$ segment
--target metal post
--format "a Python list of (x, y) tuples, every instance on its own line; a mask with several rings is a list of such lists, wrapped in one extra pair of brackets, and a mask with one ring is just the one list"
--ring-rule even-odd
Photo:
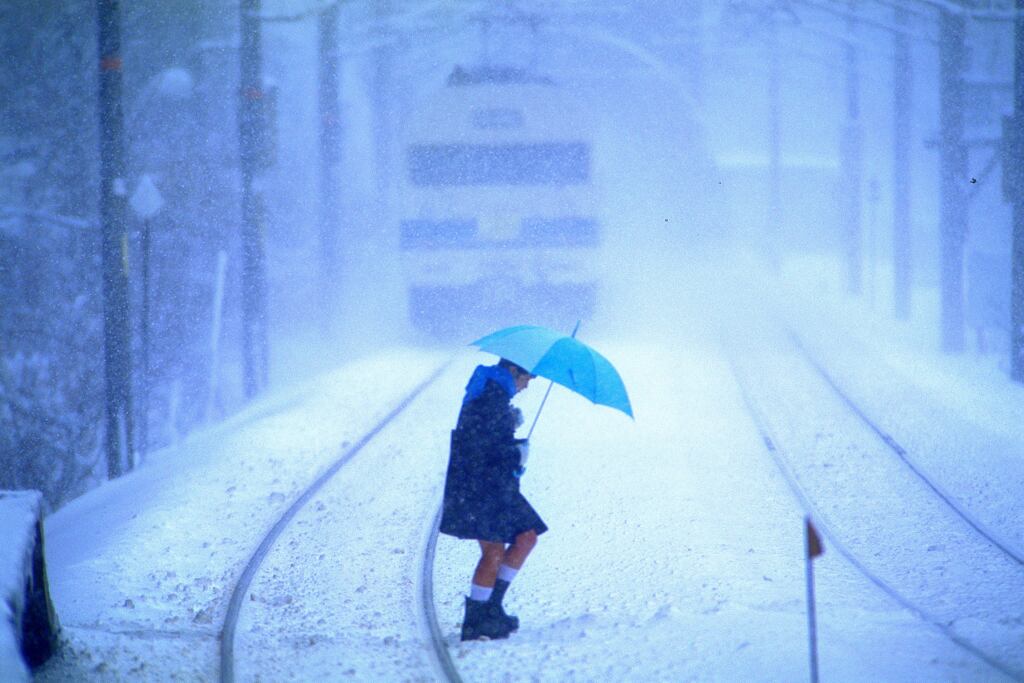
[(815, 558), (819, 556), (824, 552), (822, 542), (810, 518), (805, 517), (805, 569), (807, 604), (809, 651), (810, 677), (811, 683), (818, 683), (819, 677), (817, 637), (816, 607), (813, 563)]
[(212, 304), (212, 317), (210, 331), (210, 369), (205, 416), (207, 422), (212, 421), (215, 407), (219, 406), (220, 362), (220, 343), (225, 283), (228, 257), (226, 250), (219, 250), (214, 282), (214, 294)]
[(688, 25), (688, 34), (683, 47), (687, 81), (690, 87), (690, 91), (695, 101), (699, 103), (705, 99), (705, 86), (703, 18), (704, 12), (704, 0), (691, 0), (680, 6), (680, 12), (684, 13), (685, 21)]
[(868, 182), (867, 202), (869, 211), (867, 229), (868, 288), (870, 306), (874, 309), (876, 301), (877, 273), (877, 252), (878, 232), (877, 209), (880, 198), (880, 189), (878, 179), (872, 176)]
[(814, 584), (813, 561), (809, 556), (805, 561), (806, 596), (808, 607), (809, 660), (810, 664), (810, 680), (815, 683), (819, 680), (817, 648), (815, 591)]
[(320, 13), (318, 31), (319, 75), (320, 151), (320, 225), (319, 236), (320, 258), (320, 285), (318, 289), (321, 304), (322, 328), (327, 339), (333, 338), (337, 294), (339, 217), (335, 168), (340, 160), (340, 121), (338, 97), (339, 93), (339, 61), (337, 44), (340, 3), (333, 3)]
[(139, 433), (139, 450), (144, 456), (148, 451), (148, 437), (150, 378), (150, 267), (151, 245), (151, 221), (148, 217), (143, 220), (142, 241), (142, 303), (141, 348), (142, 358), (141, 399)]
[(861, 294), (862, 284), (861, 169), (862, 163), (859, 94), (859, 67), (857, 46), (855, 41), (857, 0), (850, 0), (849, 5), (850, 16), (847, 22), (848, 39), (845, 48), (845, 70), (847, 111), (841, 147), (841, 159), (845, 197), (843, 221), (848, 276), (847, 287), (850, 294)]
[[(895, 318), (903, 320), (909, 319), (911, 307), (911, 252), (912, 238), (911, 215), (911, 166), (910, 162), (911, 120), (913, 81), (912, 63), (909, 37), (901, 30), (897, 30), (894, 35), (893, 79), (894, 83), (893, 172), (892, 183), (893, 223), (893, 301)], [(902, 29), (909, 29), (909, 15), (905, 8), (899, 7), (895, 10), (896, 25)]]
[[(375, 162), (377, 201), (379, 202), (379, 216), (387, 216), (391, 178), (391, 122), (390, 109), (392, 93), (391, 88), (392, 53), (390, 45), (385, 44), (375, 49), (374, 58), (373, 108), (375, 143)], [(383, 26), (390, 20), (391, 0), (377, 0), (377, 20)]]
[(102, 228), (102, 245), (106, 427), (105, 442), (109, 478), (115, 478), (133, 467), (132, 438), (130, 323), (128, 292), (128, 235), (126, 225), (127, 190), (125, 180), (125, 166), (122, 91), (122, 69), (119, 0), (97, 0), (99, 62), (99, 120), (101, 183), (100, 209)]
[(780, 258), (782, 222), (781, 175), (781, 72), (778, 39), (778, 23), (773, 13), (769, 20), (768, 89), (769, 111), (768, 206), (767, 238), (769, 263), (774, 269), (780, 266)]
[(1011, 315), (1011, 377), (1018, 382), (1024, 382), (1024, 0), (1017, 0), (1015, 24), (1014, 112), (1007, 128), (1006, 153), (1004, 157), (1003, 174), (1009, 177), (1006, 184), (1010, 190), (1013, 212)]
[(244, 389), (247, 399), (261, 390), (266, 381), (267, 371), (267, 348), (265, 311), (265, 260), (262, 223), (264, 219), (264, 205), (261, 187), (255, 182), (260, 160), (259, 156), (264, 149), (264, 132), (262, 102), (260, 0), (241, 0), (240, 11), (241, 50), (240, 55), (240, 76), (241, 96), (239, 109), (240, 163), (242, 186), (242, 228), (241, 232), (242, 272), (241, 284), (244, 379)]
[(141, 370), (138, 385), (140, 392), (138, 419), (139, 453), (144, 454), (148, 452), (149, 399), (150, 393), (150, 317), (150, 282), (151, 247), (152, 219), (160, 210), (163, 204), (163, 200), (151, 177), (143, 173), (134, 192), (128, 202), (141, 221), (141, 292), (142, 296), (140, 325), (141, 331)]
[(966, 19), (961, 15), (943, 8), (940, 17), (940, 160), (941, 195), (940, 231), (941, 249), (940, 283), (941, 295), (941, 348), (947, 352), (958, 352), (964, 349), (963, 251), (967, 228), (967, 205), (963, 183), (967, 181), (968, 150), (964, 141), (964, 122), (965, 87), (963, 77), (965, 55)]

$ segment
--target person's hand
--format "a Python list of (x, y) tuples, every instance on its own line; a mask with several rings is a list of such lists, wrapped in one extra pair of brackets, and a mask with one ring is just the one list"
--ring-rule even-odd
[(517, 443), (516, 445), (520, 455), (520, 468), (524, 468), (529, 456), (529, 441), (524, 440)]

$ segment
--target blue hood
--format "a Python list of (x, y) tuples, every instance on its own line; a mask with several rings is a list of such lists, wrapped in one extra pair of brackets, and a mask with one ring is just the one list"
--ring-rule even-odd
[(492, 380), (499, 384), (508, 394), (510, 398), (516, 394), (516, 388), (514, 378), (509, 370), (498, 365), (488, 366), (481, 365), (476, 368), (467, 385), (463, 404), (473, 400), (482, 393), (488, 380)]

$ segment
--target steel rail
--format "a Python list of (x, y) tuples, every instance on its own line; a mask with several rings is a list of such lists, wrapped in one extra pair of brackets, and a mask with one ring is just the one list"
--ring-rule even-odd
[(1001, 540), (959, 505), (952, 496), (930, 478), (910, 457), (908, 451), (887, 432), (878, 426), (852, 399), (817, 359), (810, 352), (794, 332), (788, 331), (791, 340), (804, 358), (848, 408), (902, 461), (905, 466), (959, 517), (978, 534), (1019, 565), (1024, 566), (1024, 555)]
[(356, 442), (347, 448), (330, 467), (319, 476), (289, 507), (267, 533), (246, 565), (232, 592), (224, 622), (219, 635), (220, 647), (220, 682), (225, 683), (235, 683), (234, 650), (234, 641), (238, 619), (243, 598), (260, 566), (278, 538), (294, 517), (333, 476), (400, 414), (405, 411), (420, 394), (438, 379), (451, 363), (450, 359), (437, 368), (418, 385), (396, 406)]
[[(773, 437), (767, 421), (752, 397), (731, 352), (727, 351), (727, 358), (742, 399), (751, 417), (752, 422), (766, 449), (795, 499), (803, 510), (813, 521), (815, 528), (828, 541), (828, 546), (835, 549), (850, 565), (895, 602), (935, 629), (954, 644), (994, 669), (1014, 680), (1024, 681), (1024, 672), (1004, 663), (953, 631), (945, 621), (913, 603), (883, 579), (874, 573), (858, 559), (856, 555), (843, 544), (832, 530), (831, 525), (799, 484), (797, 477), (789, 466), (777, 439)], [(724, 343), (722, 348), (729, 349)]]
[(454, 664), (445, 642), (438, 620), (434, 602), (433, 587), (433, 576), (436, 548), (443, 506), (439, 505), (433, 520), (426, 545), (421, 580), (421, 600), (430, 636), (432, 649), (441, 670), (449, 683), (462, 683), (462, 679)]

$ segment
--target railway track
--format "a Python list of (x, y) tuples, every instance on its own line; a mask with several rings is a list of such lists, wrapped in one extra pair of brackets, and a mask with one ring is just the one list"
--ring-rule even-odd
[(941, 500), (954, 514), (960, 518), (978, 534), (1014, 562), (1024, 568), (1024, 554), (1003, 540), (994, 532), (988, 529), (957, 502), (956, 498), (935, 481), (913, 460), (908, 452), (889, 432), (884, 429), (859, 406), (852, 399), (841, 387), (820, 361), (812, 355), (796, 334), (790, 331), (789, 337), (802, 356), (808, 363), (841, 400), (919, 480)]
[[(233, 683), (236, 679), (236, 664), (235, 637), (242, 604), (255, 575), (283, 532), (297, 515), (338, 472), (395, 420), (406, 411), (425, 390), (437, 381), (450, 365), (450, 360), (436, 369), (425, 379), (408, 393), (392, 410), (358, 440), (346, 448), (324, 472), (301, 493), (265, 535), (243, 570), (233, 588), (224, 621), (219, 633), (220, 649), (219, 675), (222, 683)], [(448, 681), (457, 682), (461, 680), (452, 662), (434, 610), (432, 581), (434, 553), (437, 539), (438, 512), (426, 541), (422, 566), (421, 591), (418, 600), (438, 670), (442, 672)]]
[(422, 566), (420, 602), (426, 626), (430, 636), (429, 640), (438, 669), (449, 683), (462, 683), (462, 679), (452, 659), (439, 625), (434, 604), (433, 577), (435, 553), (442, 511), (440, 504), (430, 527), (430, 532), (425, 544), (424, 559)]
[[(728, 344), (722, 343), (744, 402), (764, 446), (800, 507), (812, 519), (830, 547), (839, 553), (854, 569), (895, 602), (935, 629), (951, 642), (995, 670), (1011, 679), (1024, 681), (1024, 672), (1017, 663), (1009, 663), (986, 647), (959, 633), (952, 627), (953, 621), (921, 605), (876, 571), (842, 540), (834, 525), (802, 483), (794, 465), (796, 456), (782, 445), (762, 405), (752, 392), (750, 377), (740, 366)], [(912, 460), (906, 450), (886, 431), (875, 422), (845, 393), (827, 370), (804, 346), (795, 334), (790, 333), (789, 338), (798, 354), (846, 409), (858, 419), (921, 483), (954, 516), (969, 528), (975, 536), (997, 550), (1010, 562), (1021, 565), (1021, 555), (980, 524), (956, 503), (955, 498), (934, 482)]]
[[(744, 401), (766, 449), (800, 506), (815, 522), (829, 546), (882, 593), (940, 633), (952, 643), (993, 670), (1011, 679), (1024, 681), (1024, 673), (1016, 661), (1009, 661), (982, 641), (957, 631), (948, 616), (925, 607), (927, 601), (916, 600), (864, 560), (855, 546), (845, 542), (843, 532), (837, 529), (793, 467), (795, 452), (786, 449), (765, 414), (762, 403), (751, 389), (745, 373), (734, 359), (730, 358), (732, 369)], [(297, 515), (338, 472), (411, 406), (445, 372), (446, 364), (436, 370), (408, 394), (376, 425), (338, 456), (331, 466), (301, 493), (267, 533), (248, 562), (232, 591), (228, 609), (220, 633), (220, 681), (235, 681), (235, 639), (240, 610), (255, 575), (280, 536)], [(423, 535), (419, 550), (419, 575), (412, 590), (422, 640), (427, 642), (433, 676), (453, 683), (463, 681), (449, 651), (449, 643), (441, 629), (434, 605), (434, 561), (440, 513), (437, 509)], [(798, 355), (850, 414), (856, 416), (917, 478), (927, 480), (926, 474), (914, 466), (906, 451), (847, 396), (823, 366), (813, 358), (794, 335), (791, 339)], [(955, 499), (937, 486), (921, 483), (978, 537), (996, 548), (1006, 560), (1020, 566), (1019, 554), (977, 523), (971, 524), (970, 516), (956, 506)]]

